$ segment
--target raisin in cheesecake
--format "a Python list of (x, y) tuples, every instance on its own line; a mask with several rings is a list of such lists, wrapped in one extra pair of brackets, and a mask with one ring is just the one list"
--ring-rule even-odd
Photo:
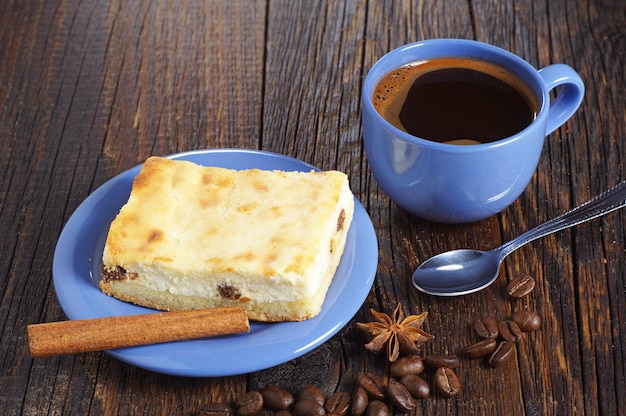
[(173, 311), (236, 305), (245, 307), (250, 319), (261, 321), (301, 321), (318, 315), (344, 250), (348, 230), (353, 216), (354, 200), (345, 174), (337, 171), (311, 172), (268, 171), (255, 169), (236, 170), (214, 167), (203, 167), (187, 161), (177, 161), (159, 157), (152, 157), (147, 160), (134, 180), (129, 199), (111, 224), (104, 250), (100, 287), (103, 292), (118, 299), (155, 309)]

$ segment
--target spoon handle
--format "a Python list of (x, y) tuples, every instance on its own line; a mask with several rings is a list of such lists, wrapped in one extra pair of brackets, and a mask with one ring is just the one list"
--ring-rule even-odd
[(505, 257), (513, 251), (522, 246), (534, 240), (547, 235), (596, 218), (623, 207), (626, 205), (626, 181), (623, 181), (612, 188), (571, 210), (530, 230), (498, 248), (492, 251), (501, 251), (501, 259)]

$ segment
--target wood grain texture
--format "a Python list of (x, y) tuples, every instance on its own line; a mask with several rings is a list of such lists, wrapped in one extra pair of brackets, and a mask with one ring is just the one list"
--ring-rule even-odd
[[(518, 342), (514, 359), (494, 370), (477, 361), (463, 360), (457, 372), (463, 385), (461, 395), (450, 400), (439, 395), (419, 402), (415, 415), (486, 414), (571, 415), (609, 415), (626, 413), (626, 212), (619, 211), (529, 244), (507, 257), (499, 280), (485, 291), (456, 299), (438, 299), (414, 291), (409, 279), (414, 267), (435, 253), (461, 247), (492, 248), (569, 209), (626, 178), (626, 3), (622, 0), (427, 1), (293, 1), (281, 0), (213, 2), (57, 0), (30, 2), (8, 0), (0, 3), (0, 226), (0, 414), (194, 414), (205, 402), (232, 402), (247, 390), (276, 383), (295, 391), (305, 384), (319, 384), (327, 393), (350, 390), (358, 373), (369, 370), (387, 379), (389, 368), (384, 358), (367, 353), (353, 322), (370, 320), (370, 307), (389, 313), (401, 302), (405, 313), (429, 312), (426, 329), (437, 337), (423, 347), (428, 354), (454, 353), (476, 339), (469, 326), (474, 317), (487, 316), (503, 319), (520, 308), (537, 311), (543, 318), (542, 328)], [(310, 353), (271, 369), (234, 377), (201, 379), (167, 376), (139, 369), (97, 352), (32, 360), (28, 351), (26, 325), (66, 319), (56, 299), (51, 274), (55, 244), (67, 219), (85, 198), (108, 179), (144, 161), (147, 157), (197, 149), (227, 147), (259, 149), (290, 155), (324, 169), (340, 169), (349, 174), (351, 187), (372, 218), (379, 244), (379, 263), (375, 284), (359, 313), (335, 337)], [(518, 54), (538, 68), (561, 61), (578, 70), (588, 90), (577, 114), (548, 138), (535, 176), (522, 196), (501, 214), (476, 223), (456, 226), (431, 223), (408, 215), (388, 199), (373, 177), (364, 154), (360, 122), (360, 90), (365, 73), (381, 55), (407, 42), (434, 37), (459, 37), (492, 43)], [(530, 297), (512, 301), (505, 293), (506, 282), (524, 273), (534, 276), (538, 285)]]

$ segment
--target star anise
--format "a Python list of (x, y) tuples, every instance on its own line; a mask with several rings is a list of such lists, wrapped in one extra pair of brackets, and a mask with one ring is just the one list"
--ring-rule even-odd
[(400, 304), (398, 304), (391, 317), (384, 313), (371, 309), (371, 313), (376, 320), (368, 323), (357, 323), (357, 325), (368, 339), (369, 343), (364, 346), (371, 352), (380, 353), (387, 347), (387, 356), (390, 362), (394, 361), (402, 354), (414, 354), (418, 352), (418, 348), (417, 343), (424, 342), (432, 339), (435, 337), (421, 329), (428, 313), (427, 311), (418, 315), (410, 315), (405, 318)]

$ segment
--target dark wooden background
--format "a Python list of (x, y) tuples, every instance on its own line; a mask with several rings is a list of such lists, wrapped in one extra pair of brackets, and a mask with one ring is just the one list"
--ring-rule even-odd
[[(621, 211), (532, 243), (507, 258), (499, 280), (486, 291), (454, 299), (440, 299), (417, 293), (408, 280), (418, 263), (439, 252), (460, 247), (490, 249), (626, 179), (626, 2), (622, 0), (565, 0), (325, 1), (239, 1), (5, 0), (0, 3), (0, 346), (0, 414), (150, 414), (189, 415), (210, 401), (231, 401), (248, 389), (274, 383), (293, 389), (312, 382), (328, 392), (350, 389), (358, 372), (372, 371), (386, 378), (389, 369), (384, 359), (367, 353), (353, 322), (368, 320), (370, 306), (390, 313), (399, 301), (407, 313), (429, 312), (426, 329), (437, 337), (424, 347), (427, 354), (453, 353), (474, 339), (468, 324), (476, 317), (489, 314), (501, 319), (524, 307), (541, 313), (544, 326), (518, 344), (516, 357), (500, 369), (490, 369), (476, 361), (463, 361), (457, 372), (463, 384), (461, 395), (450, 400), (439, 395), (419, 402), (416, 414), (626, 415), (626, 212)], [(201, 379), (168, 376), (137, 369), (101, 353), (31, 359), (25, 329), (28, 324), (66, 319), (56, 299), (50, 274), (55, 243), (68, 217), (91, 192), (112, 177), (151, 156), (196, 149), (227, 147), (261, 149), (293, 156), (324, 169), (340, 169), (349, 174), (352, 188), (371, 216), (379, 240), (380, 260), (374, 287), (354, 321), (332, 339), (304, 357), (258, 373), (225, 378)], [(408, 215), (388, 200), (370, 173), (361, 142), (359, 93), (364, 74), (381, 55), (406, 42), (435, 37), (457, 37), (489, 42), (522, 56), (537, 68), (561, 61), (577, 69), (587, 85), (586, 96), (579, 113), (548, 138), (537, 173), (521, 198), (501, 214), (473, 224), (452, 226), (430, 223)], [(504, 283), (522, 273), (535, 276), (539, 285), (529, 299), (513, 302), (505, 296)]]

